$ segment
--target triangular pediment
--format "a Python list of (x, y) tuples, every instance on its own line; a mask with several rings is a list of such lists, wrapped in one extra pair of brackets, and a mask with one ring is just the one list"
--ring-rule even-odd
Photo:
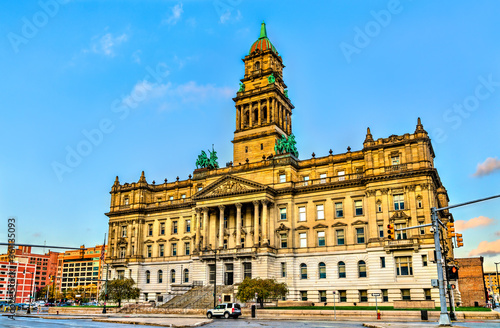
[(156, 241), (156, 242), (160, 243), (161, 242), (166, 242), (166, 240), (167, 239), (161, 238)]
[(358, 220), (354, 222), (352, 222), (352, 225), (366, 225), (367, 223), (366, 221)]
[(337, 222), (333, 224), (332, 227), (340, 227), (347, 226), (347, 224), (342, 222)]
[(316, 225), (312, 228), (315, 229), (324, 229), (328, 227), (329, 226), (327, 226), (323, 224), (320, 223)]
[(305, 226), (301, 225), (302, 226), (298, 226), (297, 228), (294, 229), (297, 230), (308, 230), (309, 228)]
[(150, 239), (147, 240), (143, 242), (146, 244), (150, 244), (154, 243), (154, 241)]
[(402, 210), (398, 211), (396, 211), (390, 219), (391, 220), (406, 220), (410, 219), (410, 216), (409, 216)]
[(188, 236), (186, 236), (181, 239), (183, 240), (189, 240), (192, 238)]
[(282, 223), (281, 223), (277, 229), (275, 230), (278, 231), (287, 231), (291, 229), (289, 228)]
[(230, 175), (226, 175), (220, 179), (207, 186), (207, 187), (193, 195), (193, 199), (198, 200), (196, 199), (212, 198), (222, 196), (237, 194), (250, 193), (260, 191), (264, 191), (271, 188), (261, 184), (249, 180), (234, 176)]
[(168, 240), (172, 242), (173, 241), (179, 241), (179, 239), (175, 237), (172, 237)]

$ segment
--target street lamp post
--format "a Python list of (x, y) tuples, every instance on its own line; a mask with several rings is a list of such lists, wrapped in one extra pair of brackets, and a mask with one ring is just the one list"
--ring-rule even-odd
[(27, 314), (31, 314), (31, 307), (33, 295), (32, 294), (34, 290), (34, 282), (35, 278), (34, 276), (34, 272), (27, 272), (25, 269), (23, 273), (25, 276), (28, 273), (32, 274), (32, 282), (30, 290), (30, 302), (27, 310)]
[(217, 298), (216, 293), (217, 295), (216, 286), (216, 281), (217, 259), (216, 255), (217, 253), (217, 249), (214, 247), (213, 249), (210, 244), (208, 248), (208, 249), (213, 251), (214, 253), (214, 290), (213, 294), (214, 298), (214, 309), (217, 305)]

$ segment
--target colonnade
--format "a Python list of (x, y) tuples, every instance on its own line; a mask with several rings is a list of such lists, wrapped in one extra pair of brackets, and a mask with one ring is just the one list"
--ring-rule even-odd
[[(265, 106), (266, 116), (266, 123), (275, 122), (286, 134), (291, 134), (291, 113), (286, 106), (275, 98), (266, 98), (264, 105), (262, 100), (257, 101), (257, 106), (255, 106), (255, 102), (242, 104), (236, 106), (236, 130), (242, 130), (247, 127), (251, 128), (261, 125), (262, 119), (262, 110)], [(256, 108), (258, 113), (257, 118), (257, 122), (255, 122), (253, 112)], [(248, 118), (244, 117), (248, 114)]]

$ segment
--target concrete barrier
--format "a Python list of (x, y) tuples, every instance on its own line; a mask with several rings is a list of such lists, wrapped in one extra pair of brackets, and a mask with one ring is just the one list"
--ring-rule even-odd
[[(102, 306), (101, 308), (97, 308), (75, 307), (49, 307), (48, 313), (50, 314), (69, 315), (67, 314), (80, 315), (84, 314), (87, 315), (98, 314), (102, 314)], [(107, 313), (116, 313), (118, 308), (111, 308), (107, 307), (106, 309)]]

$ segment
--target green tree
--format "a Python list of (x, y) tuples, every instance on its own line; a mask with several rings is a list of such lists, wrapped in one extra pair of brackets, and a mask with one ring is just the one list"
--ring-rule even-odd
[(280, 298), (284, 296), (288, 293), (288, 289), (286, 283), (279, 283), (274, 279), (268, 279), (254, 278), (256, 279), (245, 278), (243, 282), (239, 285), (237, 295), (236, 295), (239, 300), (246, 302), (254, 299), (257, 293), (257, 302), (259, 302), (261, 309), (263, 307), (264, 300), (275, 300)]
[[(119, 279), (109, 280), (107, 283), (107, 289), (108, 299), (118, 303), (118, 307), (121, 307), (122, 300), (127, 300), (134, 299), (138, 298), (140, 293), (140, 288), (134, 287), (135, 283), (132, 278), (125, 278), (123, 279)], [(100, 299), (103, 300), (105, 299), (105, 288), (101, 289)]]

